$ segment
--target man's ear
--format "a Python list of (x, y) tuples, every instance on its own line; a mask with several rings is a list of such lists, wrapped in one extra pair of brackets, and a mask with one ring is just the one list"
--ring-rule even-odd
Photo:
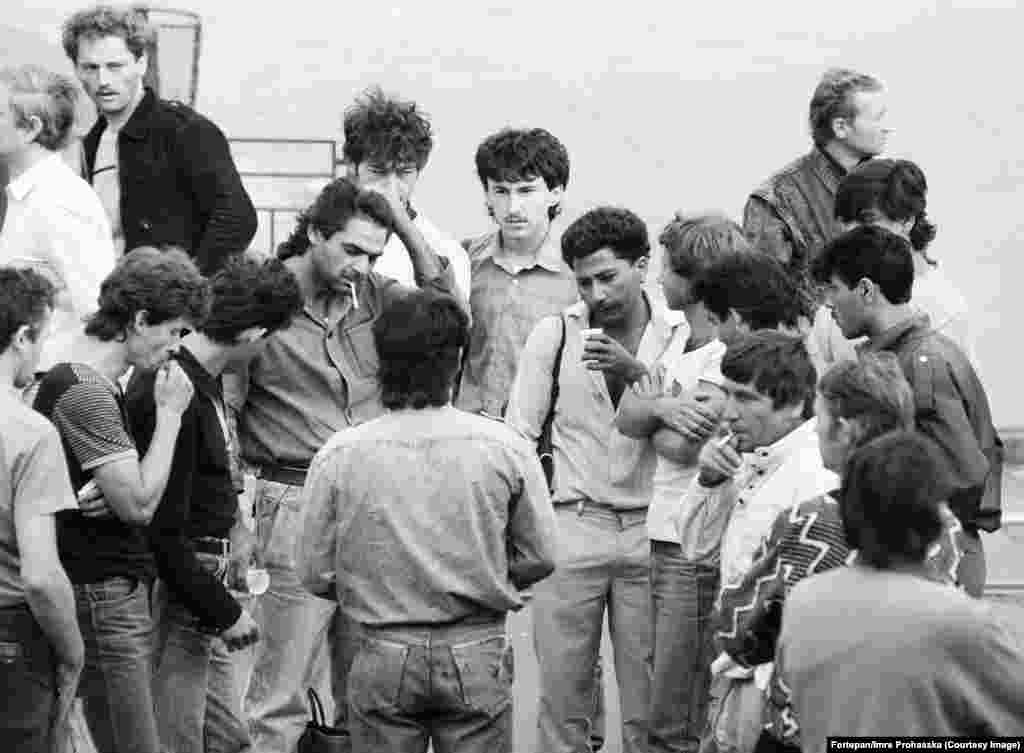
[(555, 207), (561, 204), (564, 197), (564, 186), (556, 186), (556, 187), (549, 189), (550, 198), (549, 207)]
[(324, 239), (321, 233), (311, 225), (307, 227), (307, 238), (311, 244), (316, 245), (323, 244)]
[(847, 118), (841, 117), (837, 117), (832, 120), (831, 125), (833, 134), (836, 140), (845, 140), (849, 134), (849, 122)]
[(857, 291), (866, 303), (872, 303), (875, 299), (877, 291), (877, 287), (873, 281), (866, 277), (859, 279), (857, 286)]
[(142, 78), (148, 73), (149, 59), (148, 55), (144, 51), (137, 59), (142, 71)]
[(136, 312), (130, 324), (129, 328), (137, 331), (144, 327), (149, 326), (149, 317), (148, 310), (143, 309)]

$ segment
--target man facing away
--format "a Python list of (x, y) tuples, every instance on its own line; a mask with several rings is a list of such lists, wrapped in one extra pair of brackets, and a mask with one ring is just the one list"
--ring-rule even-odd
[[(608, 615), (622, 708), (624, 750), (646, 751), (650, 689), (650, 550), (645, 527), (656, 457), (650, 441), (627, 438), (615, 428), (615, 418), (622, 393), (646, 374), (674, 338), (677, 329), (642, 291), (650, 251), (646, 227), (636, 215), (625, 209), (601, 207), (584, 214), (567, 229), (561, 240), (563, 257), (573, 270), (582, 300), (557, 317), (544, 318), (527, 339), (505, 419), (532, 442), (537, 442), (548, 414), (553, 414), (554, 499), (561, 537), (557, 572), (536, 587), (533, 605), (534, 642), (540, 666), (539, 750), (554, 753), (577, 753), (587, 750), (593, 706), (593, 686), (605, 611)], [(561, 352), (558, 405), (552, 405), (553, 377), (557, 353)]]
[(182, 103), (160, 99), (142, 83), (149, 63), (147, 52), (154, 33), (137, 9), (97, 6), (73, 14), (64, 24), (62, 44), (83, 86), (96, 105), (100, 117), (84, 139), (85, 171), (108, 213), (117, 254), (143, 245), (176, 246), (186, 250), (206, 276), (213, 273), (231, 256), (245, 251), (257, 229), (256, 213), (235, 166), (227, 140), (215, 124)]
[(971, 596), (982, 596), (986, 573), (984, 551), (979, 530), (993, 532), (1001, 526), (1001, 482), (1003, 445), (993, 424), (986, 391), (966, 355), (952, 340), (932, 329), (928, 317), (912, 306), (914, 267), (910, 243), (882, 227), (871, 225), (852, 229), (828, 244), (813, 266), (814, 277), (824, 288), (830, 312), (846, 338), (868, 337), (863, 347), (871, 351), (887, 351), (895, 354), (914, 392), (917, 430), (939, 445), (952, 475), (952, 493), (948, 504), (963, 526), (965, 550), (957, 580)]
[(59, 436), (52, 425), (22, 402), (20, 392), (34, 379), (54, 307), (54, 286), (37, 272), (0, 266), (0, 413), (5, 418), (0, 433), (0, 643), (4, 656), (0, 664), (0, 682), (6, 693), (0, 712), (0, 735), (9, 749), (27, 753), (47, 753), (62, 749), (63, 724), (76, 690), (84, 658), (84, 646), (75, 615), (73, 590), (57, 554), (56, 513), (77, 508)]
[(68, 167), (59, 151), (71, 135), (78, 93), (73, 80), (31, 64), (0, 70), (0, 161), (11, 178), (5, 189), (9, 210), (0, 230), (0, 264), (30, 267), (44, 274), (55, 286), (57, 291), (52, 325), (53, 335), (48, 338), (38, 367), (43, 372), (64, 356), (71, 341), (80, 333), (82, 319), (95, 310), (101, 282), (113, 270), (115, 258), (109, 221), (94, 191)]
[(881, 82), (872, 76), (855, 71), (838, 68), (825, 71), (812, 96), (809, 107), (809, 123), (814, 146), (810, 152), (785, 166), (752, 192), (745, 205), (743, 227), (752, 245), (782, 262), (799, 286), (806, 316), (814, 321), (814, 333), (807, 343), (817, 364), (827, 366), (839, 359), (854, 357), (852, 346), (841, 337), (820, 305), (821, 296), (809, 276), (809, 264), (825, 244), (843, 230), (834, 216), (835, 197), (841, 179), (859, 163), (883, 153), (888, 136), (886, 92)]
[(300, 579), (312, 592), (337, 602), (360, 627), (360, 647), (353, 662), (348, 690), (353, 753), (426, 752), (432, 741), (435, 750), (469, 753), (513, 752), (512, 655), (506, 636), (505, 614), (524, 605), (519, 592), (552, 573), (556, 548), (556, 523), (539, 460), (530, 444), (502, 423), (454, 409), (450, 403), (453, 383), (468, 336), (468, 316), (453, 298), (419, 290), (394, 302), (373, 325), (385, 416), (337, 433), (315, 457), (304, 493), (302, 535), (297, 557)]
[[(150, 587), (155, 569), (143, 527), (149, 523), (166, 486), (182, 415), (194, 392), (189, 379), (176, 363), (166, 364), (179, 343), (184, 329), (196, 326), (206, 314), (207, 283), (182, 251), (139, 248), (124, 256), (103, 284), (97, 308), (67, 353), (67, 360), (52, 367), (41, 380), (33, 406), (53, 422), (61, 436), (73, 488), (91, 501), (80, 510), (60, 513), (58, 541), (61, 559), (74, 586), (78, 620), (86, 645), (86, 660), (81, 689), (86, 719), (97, 747), (102, 751), (154, 753), (158, 750), (152, 691), (153, 624), (150, 608)], [(128, 428), (119, 380), (129, 368), (161, 368), (153, 386), (157, 429), (142, 459)], [(92, 483), (95, 494), (83, 488)]]
[(509, 129), (492, 134), (479, 145), (476, 155), (476, 169), (484, 191), (488, 212), (498, 228), (480, 237), (463, 241), (471, 261), (472, 283), (470, 298), (473, 325), (456, 404), (462, 409), (503, 417), (523, 346), (536, 323), (544, 317), (556, 315), (579, 299), (574, 276), (560, 255), (559, 234), (553, 227), (569, 180), (569, 156), (563, 144), (544, 128)]
[[(397, 222), (407, 226), (405, 234), (415, 235), (415, 244), (427, 244), (435, 254), (446, 259), (452, 270), (456, 291), (464, 303), (468, 301), (470, 288), (470, 263), (463, 248), (452, 238), (442, 232), (412, 205), (413, 194), (434, 146), (430, 121), (416, 103), (385, 94), (380, 88), (374, 87), (364, 92), (345, 112), (343, 154), (347, 177), (360, 188), (377, 190), (388, 198)], [(389, 240), (376, 267), (377, 274), (392, 278), (407, 287), (417, 286), (417, 272), (403, 234), (396, 232)]]
[[(229, 653), (257, 641), (258, 629), (254, 620), (231, 593), (231, 560), (248, 553), (233, 551), (238, 542), (239, 508), (231, 472), (221, 373), (231, 360), (256, 354), (266, 342), (266, 337), (287, 325), (301, 307), (301, 293), (293, 275), (280, 260), (232, 259), (210, 279), (210, 311), (205, 320), (186, 336), (174, 358), (196, 389), (181, 419), (169, 480), (148, 532), (159, 578), (159, 620), (154, 694), (161, 747), (165, 753), (197, 753), (250, 748), (248, 725), (240, 716), (243, 689), (238, 687)], [(140, 451), (144, 452), (154, 438), (158, 412), (153, 389), (156, 372), (141, 372), (130, 382), (127, 393), (128, 417)]]
[[(454, 288), (446, 259), (439, 258), (411, 227), (411, 218), (390, 194), (360, 189), (344, 177), (325, 187), (310, 208), (301, 214), (293, 233), (277, 253), (298, 281), (304, 304), (289, 326), (269, 335), (261, 351), (232, 365), (231, 379), (225, 374), (225, 392), (230, 422), (236, 426), (241, 458), (257, 477), (253, 493), (259, 556), (270, 573), (270, 589), (260, 598), (258, 620), (262, 638), (246, 700), (255, 749), (261, 753), (293, 752), (309, 716), (304, 690), (314, 686), (326, 697), (333, 683), (338, 727), (345, 724), (348, 653), (327, 658), (327, 631), (346, 632), (345, 621), (335, 606), (307, 594), (297, 579), (294, 556), (302, 513), (300, 495), (312, 458), (335, 432), (380, 416), (379, 362), (371, 328), (391, 303), (412, 290), (374, 271), (390, 235), (397, 234), (410, 258), (418, 286), (450, 294)], [(352, 642), (336, 637), (331, 646), (352, 648)]]

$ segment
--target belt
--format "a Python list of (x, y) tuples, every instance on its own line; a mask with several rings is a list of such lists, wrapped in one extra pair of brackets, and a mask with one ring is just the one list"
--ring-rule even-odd
[(289, 466), (279, 465), (266, 465), (258, 468), (257, 473), (258, 478), (277, 483), (293, 486), (304, 486), (308, 470), (308, 467)]
[(560, 508), (572, 506), (576, 510), (577, 514), (581, 514), (586, 510), (599, 510), (619, 514), (646, 514), (648, 507), (622, 508), (601, 502), (597, 502), (587, 499), (577, 499), (575, 500), (566, 500), (552, 503), (555, 508)]
[(196, 552), (226, 557), (230, 555), (230, 540), (213, 537), (201, 537), (191, 540)]

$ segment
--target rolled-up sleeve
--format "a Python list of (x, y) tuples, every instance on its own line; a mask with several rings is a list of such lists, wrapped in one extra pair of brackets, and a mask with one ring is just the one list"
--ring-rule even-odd
[(534, 445), (540, 437), (544, 421), (550, 408), (555, 355), (561, 335), (559, 317), (549, 317), (539, 321), (529, 336), (523, 349), (506, 412), (506, 422)]

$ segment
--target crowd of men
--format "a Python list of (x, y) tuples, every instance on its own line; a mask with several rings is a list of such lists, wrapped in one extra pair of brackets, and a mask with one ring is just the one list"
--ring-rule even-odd
[[(414, 190), (433, 148), (432, 125), (417, 105), (371, 88), (345, 110), (345, 175), (326, 184), (272, 258), (248, 252), (257, 220), (222, 131), (205, 117), (142, 86), (151, 30), (133, 11), (100, 6), (74, 14), (64, 26), (64, 47), (100, 117), (84, 138), (84, 176), (76, 175), (60, 153), (74, 133), (77, 84), (32, 64), (0, 70), (0, 161), (7, 178), (0, 215), (0, 600), (0, 739), (14, 751), (63, 750), (76, 697), (100, 753), (310, 750), (308, 688), (318, 691), (341, 751), (513, 751), (513, 660), (505, 616), (530, 602), (538, 669), (537, 752), (581, 753), (602, 747), (605, 731), (600, 645), (607, 618), (627, 753), (824, 751), (828, 735), (1024, 735), (1024, 650), (982, 602), (986, 568), (980, 532), (999, 529), (1002, 447), (975, 367), (967, 306), (932, 255), (924, 172), (910, 161), (884, 158), (886, 95), (878, 79), (846, 69), (825, 72), (809, 104), (813, 148), (750, 193), (741, 226), (722, 214), (676, 215), (651, 244), (645, 222), (625, 207), (598, 206), (565, 225), (558, 219), (571, 172), (567, 148), (546, 129), (503, 129), (480, 142), (475, 164), (494, 230), (458, 244), (414, 208)], [(238, 650), (251, 650), (251, 671), (239, 672)], [(648, 275), (653, 254), (662, 256), (657, 284)]]

